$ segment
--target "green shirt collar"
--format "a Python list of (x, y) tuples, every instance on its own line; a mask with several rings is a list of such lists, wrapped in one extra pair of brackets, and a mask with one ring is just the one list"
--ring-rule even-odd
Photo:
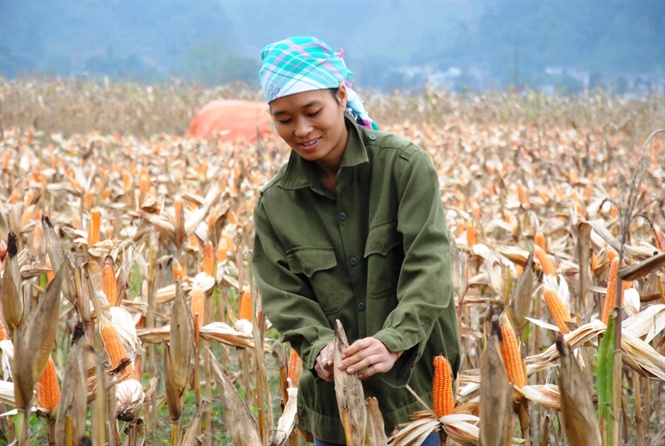
[[(323, 191), (322, 185), (318, 179), (314, 167), (313, 162), (304, 160), (294, 151), (292, 151), (285, 172), (279, 184), (282, 189), (292, 190), (306, 188), (310, 188)], [(346, 124), (349, 135), (340, 168), (357, 166), (358, 165), (369, 162), (361, 131), (349, 116), (345, 114)]]

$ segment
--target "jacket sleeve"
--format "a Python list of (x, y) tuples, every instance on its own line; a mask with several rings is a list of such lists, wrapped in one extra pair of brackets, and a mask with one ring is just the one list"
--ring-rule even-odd
[(399, 386), (409, 381), (414, 365), (421, 357), (435, 324), (443, 318), (445, 324), (456, 324), (450, 267), (450, 250), (444, 211), (441, 201), (437, 173), (429, 156), (421, 149), (413, 153), (398, 179), (399, 196), (397, 229), (403, 240), (404, 259), (400, 271), (397, 289), (397, 306), (390, 312), (381, 330), (374, 335), (391, 351), (404, 352), (391, 371), (382, 378), (392, 385)]
[(255, 235), (253, 257), (253, 273), (260, 295), (265, 314), (280, 334), (282, 341), (289, 342), (298, 353), (306, 368), (313, 369), (318, 355), (322, 348), (334, 339), (334, 333), (321, 309), (309, 284), (298, 275), (289, 270), (286, 254), (272, 225), (260, 198), (254, 211)]

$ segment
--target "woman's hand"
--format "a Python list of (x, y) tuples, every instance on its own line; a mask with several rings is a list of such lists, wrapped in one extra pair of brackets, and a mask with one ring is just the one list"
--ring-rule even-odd
[(358, 377), (362, 379), (372, 376), (378, 373), (385, 373), (391, 370), (399, 355), (389, 351), (383, 343), (377, 339), (372, 337), (367, 337), (356, 341), (346, 349), (342, 357), (342, 363), (338, 365), (340, 370), (345, 370), (350, 374), (358, 372)]
[(317, 357), (315, 365), (315, 370), (320, 378), (327, 382), (334, 382), (333, 364), (334, 344), (333, 340), (323, 348)]

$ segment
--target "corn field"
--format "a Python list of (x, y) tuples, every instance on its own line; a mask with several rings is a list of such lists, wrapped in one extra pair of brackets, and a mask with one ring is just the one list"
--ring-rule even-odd
[[(288, 150), (277, 135), (254, 143), (186, 140), (182, 136), (196, 110), (213, 98), (260, 99), (259, 92), (234, 86), (212, 89), (178, 83), (146, 87), (136, 84), (34, 79), (0, 82), (0, 276), (0, 445), (302, 445), (306, 436), (298, 431), (295, 401), (301, 365), (265, 317), (252, 278), (253, 207), (260, 189), (288, 158)], [(383, 130), (398, 132), (424, 148), (437, 166), (452, 248), (452, 273), (462, 350), (462, 365), (452, 395), (442, 395), (386, 437), (376, 400), (356, 405), (350, 395), (363, 391), (356, 376), (336, 376), (337, 405), (348, 414), (348, 445), (419, 445), (431, 432), (439, 432), (442, 444), (651, 445), (665, 444), (665, 102), (662, 97), (621, 99), (600, 91), (579, 97), (547, 96), (532, 92), (463, 95), (423, 90), (420, 94), (365, 94), (367, 108)], [(336, 354), (346, 343), (343, 326), (336, 330)]]

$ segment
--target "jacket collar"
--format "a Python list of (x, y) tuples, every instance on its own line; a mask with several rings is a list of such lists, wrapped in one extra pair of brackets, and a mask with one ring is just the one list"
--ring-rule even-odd
[[(283, 189), (290, 190), (305, 188), (311, 188), (317, 190), (323, 190), (320, 182), (316, 174), (313, 162), (304, 160), (294, 151), (292, 151), (279, 187)], [(358, 165), (369, 162), (362, 131), (353, 121), (349, 115), (345, 115), (346, 126), (349, 132), (349, 136), (340, 167), (340, 168), (357, 166)]]

